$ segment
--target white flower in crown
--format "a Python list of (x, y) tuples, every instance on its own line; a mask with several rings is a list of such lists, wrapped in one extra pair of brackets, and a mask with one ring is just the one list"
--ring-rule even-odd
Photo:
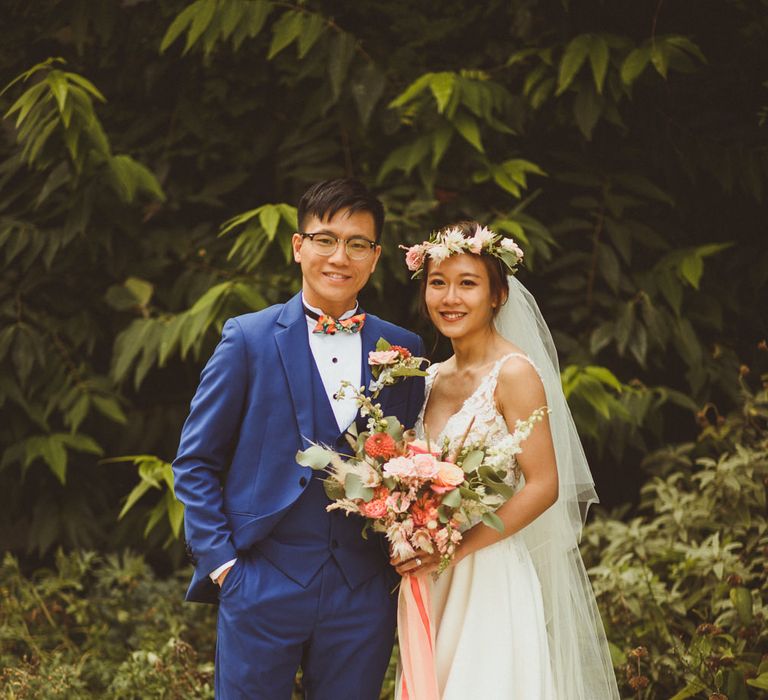
[(445, 232), (441, 238), (442, 244), (448, 247), (453, 252), (460, 252), (465, 245), (467, 240), (458, 228), (452, 228)]
[(469, 237), (457, 226), (447, 227), (432, 234), (428, 240), (410, 247), (401, 245), (400, 247), (406, 251), (406, 265), (415, 278), (421, 276), (427, 258), (437, 265), (452, 255), (466, 253), (479, 255), (484, 253), (500, 259), (509, 274), (515, 275), (519, 264), (523, 259), (525, 253), (513, 239), (500, 236), (487, 227), (476, 223), (474, 233)]
[(470, 251), (475, 254), (480, 254), (483, 248), (488, 248), (494, 241), (497, 237), (491, 230), (484, 226), (476, 231), (472, 239), (470, 239)]
[(430, 245), (427, 251), (427, 255), (437, 264), (448, 258), (454, 252), (446, 245), (442, 243)]

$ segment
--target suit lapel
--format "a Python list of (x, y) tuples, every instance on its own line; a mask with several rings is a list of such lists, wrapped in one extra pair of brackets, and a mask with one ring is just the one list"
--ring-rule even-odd
[(309, 346), (307, 325), (301, 301), (301, 295), (297, 294), (286, 303), (278, 319), (278, 324), (284, 328), (276, 333), (275, 338), (287, 381), (304, 449), (308, 448), (314, 433), (313, 384), (311, 376), (311, 364), (313, 360)]

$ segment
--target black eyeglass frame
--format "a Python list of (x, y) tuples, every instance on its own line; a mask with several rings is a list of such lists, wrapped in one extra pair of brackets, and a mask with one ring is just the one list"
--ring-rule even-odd
[(344, 239), (324, 231), (308, 233), (309, 232), (296, 231), (303, 239), (307, 238), (314, 243), (314, 236), (323, 236), (331, 238), (335, 240), (336, 244), (333, 250), (326, 254), (320, 252), (313, 248), (317, 254), (326, 257), (330, 257), (338, 250), (339, 242), (343, 240), (346, 254), (349, 258), (355, 260), (364, 260), (371, 256), (369, 252), (364, 258), (355, 258), (351, 256), (347, 246), (350, 241), (362, 241), (369, 245), (371, 254), (375, 249), (378, 243), (361, 236), (354, 236), (348, 239)]

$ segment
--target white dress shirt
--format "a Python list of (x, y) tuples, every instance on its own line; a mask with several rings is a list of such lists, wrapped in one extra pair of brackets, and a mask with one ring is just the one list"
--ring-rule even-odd
[[(340, 332), (334, 334), (312, 333), (317, 323), (313, 318), (306, 317), (310, 350), (317, 368), (340, 432), (346, 430), (356, 418), (358, 408), (353, 397), (336, 400), (335, 396), (339, 389), (342, 380), (347, 380), (355, 386), (361, 386), (362, 348), (361, 334)], [(214, 583), (224, 571), (235, 563), (238, 559), (233, 559), (222, 565), (209, 574)], [(319, 315), (324, 314), (322, 310), (307, 303), (302, 292), (302, 301), (306, 307)], [(343, 320), (357, 313), (358, 306), (340, 315), (339, 320)]]

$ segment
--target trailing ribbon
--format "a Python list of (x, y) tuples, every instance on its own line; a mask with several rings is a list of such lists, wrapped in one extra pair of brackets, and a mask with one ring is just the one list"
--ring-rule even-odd
[(398, 632), (402, 669), (401, 700), (439, 700), (439, 694), (434, 655), (434, 632), (430, 618), (430, 600), (429, 587), (423, 576), (406, 575), (401, 582), (398, 605)]

